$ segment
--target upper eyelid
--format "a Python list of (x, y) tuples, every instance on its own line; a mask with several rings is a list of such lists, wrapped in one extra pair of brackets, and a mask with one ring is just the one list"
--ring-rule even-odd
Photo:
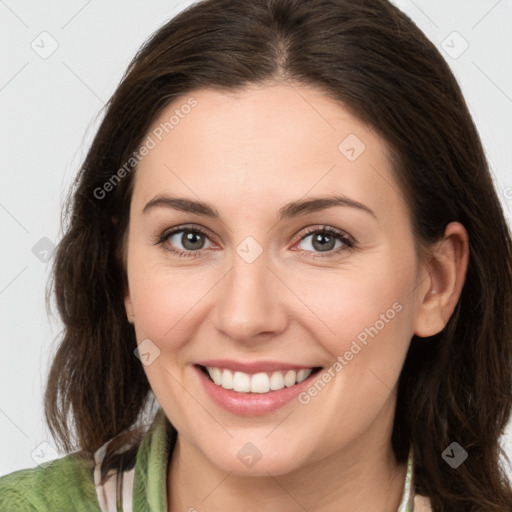
[(161, 237), (166, 238), (174, 234), (179, 233), (183, 231), (196, 231), (200, 233), (204, 234), (210, 238), (212, 238), (210, 234), (211, 232), (206, 228), (200, 226), (192, 225), (186, 225), (184, 226), (178, 226), (164, 230), (162, 233)]
[(302, 235), (301, 239), (317, 232), (327, 232), (331, 234), (339, 236), (341, 238), (346, 238), (355, 243), (355, 240), (350, 234), (343, 230), (329, 225), (319, 225), (316, 227), (311, 227), (305, 228), (306, 230), (304, 234)]

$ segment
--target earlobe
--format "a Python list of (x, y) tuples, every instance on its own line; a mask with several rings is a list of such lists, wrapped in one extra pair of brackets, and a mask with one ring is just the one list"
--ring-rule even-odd
[(469, 245), (467, 232), (463, 225), (457, 222), (452, 222), (446, 228), (444, 238), (434, 246), (427, 270), (428, 274), (426, 281), (429, 285), (426, 291), (424, 286), (421, 292), (420, 300), (415, 321), (415, 334), (420, 337), (428, 337), (439, 333), (444, 329), (453, 313), (461, 295), (465, 280), (469, 258)]

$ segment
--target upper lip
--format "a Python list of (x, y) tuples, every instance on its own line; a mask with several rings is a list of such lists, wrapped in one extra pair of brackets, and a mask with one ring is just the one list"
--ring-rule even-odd
[(212, 359), (199, 362), (196, 364), (207, 367), (213, 367), (231, 370), (234, 372), (238, 371), (250, 374), (262, 372), (270, 372), (284, 370), (295, 370), (313, 368), (318, 367), (310, 364), (298, 364), (270, 361), (245, 362), (223, 359)]

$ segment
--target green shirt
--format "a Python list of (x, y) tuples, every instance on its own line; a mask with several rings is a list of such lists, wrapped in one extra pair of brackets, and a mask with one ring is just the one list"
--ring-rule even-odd
[[(0, 478), (0, 512), (68, 512), (72, 511), (103, 512), (167, 512), (167, 483), (168, 465), (175, 443), (175, 437), (171, 435), (170, 425), (161, 406), (151, 425), (139, 446), (134, 467), (110, 478), (102, 487), (96, 484), (99, 480), (99, 470), (106, 443), (95, 453), (95, 461), (85, 461), (73, 453), (35, 468), (19, 470)], [(397, 512), (428, 511), (428, 500), (418, 495), (414, 496), (412, 467), (413, 468), (412, 450), (409, 455), (407, 472), (401, 504)]]

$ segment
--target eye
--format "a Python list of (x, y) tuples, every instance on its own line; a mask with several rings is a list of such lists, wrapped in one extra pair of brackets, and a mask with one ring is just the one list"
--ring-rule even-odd
[[(157, 242), (159, 244), (167, 251), (181, 257), (196, 257), (201, 255), (203, 250), (210, 247), (204, 247), (204, 241), (209, 239), (206, 231), (198, 226), (179, 226), (169, 231), (165, 231), (159, 238)], [(180, 249), (180, 244), (184, 248)]]
[[(207, 231), (198, 226), (180, 226), (163, 232), (158, 239), (156, 243), (162, 246), (164, 250), (180, 257), (198, 257), (202, 255), (204, 250), (211, 248), (211, 243)], [(355, 248), (355, 242), (349, 235), (344, 232), (328, 226), (317, 227), (308, 230), (302, 237), (297, 245), (303, 244), (303, 248), (298, 249), (302, 252), (314, 257), (329, 257), (337, 255), (341, 252)], [(210, 242), (210, 246), (205, 247), (205, 240)], [(304, 242), (310, 238), (309, 242)]]
[[(309, 230), (306, 233), (300, 240), (299, 245), (303, 242), (303, 248), (300, 250), (307, 253), (314, 252), (313, 257), (327, 257), (334, 256), (343, 251), (353, 249), (355, 245), (354, 239), (342, 231), (336, 229), (329, 226), (324, 226), (320, 228), (316, 227)], [(328, 253), (324, 255), (318, 253)], [(309, 239), (309, 241), (304, 242)]]

